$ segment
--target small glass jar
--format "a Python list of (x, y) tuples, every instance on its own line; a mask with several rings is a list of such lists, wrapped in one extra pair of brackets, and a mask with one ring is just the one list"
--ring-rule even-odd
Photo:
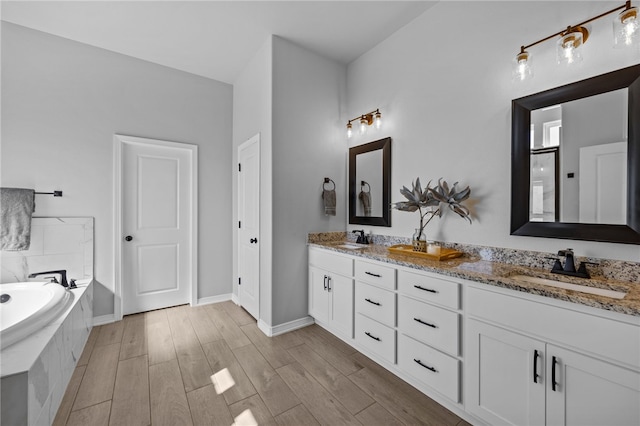
[(427, 243), (427, 253), (432, 255), (439, 256), (441, 251), (441, 246), (437, 244), (434, 241), (430, 240)]
[(421, 232), (419, 228), (416, 228), (412, 238), (413, 251), (422, 252), (426, 252), (427, 248), (427, 243), (426, 236), (424, 232)]

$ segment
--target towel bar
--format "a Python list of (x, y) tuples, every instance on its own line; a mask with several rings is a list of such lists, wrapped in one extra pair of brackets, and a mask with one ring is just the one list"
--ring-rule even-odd
[(55, 191), (51, 192), (35, 192), (35, 194), (42, 195), (52, 195), (55, 197), (62, 197), (62, 191)]

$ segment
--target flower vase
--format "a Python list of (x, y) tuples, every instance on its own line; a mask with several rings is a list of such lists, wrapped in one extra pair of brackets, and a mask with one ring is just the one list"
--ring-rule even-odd
[(420, 252), (427, 252), (427, 241), (425, 233), (421, 231), (418, 227), (412, 237), (412, 241), (413, 251)]

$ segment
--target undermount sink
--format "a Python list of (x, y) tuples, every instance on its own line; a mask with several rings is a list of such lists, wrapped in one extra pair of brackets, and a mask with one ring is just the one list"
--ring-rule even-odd
[(365, 248), (367, 247), (366, 245), (362, 245), (354, 243), (346, 243), (338, 246), (338, 247), (353, 250)]
[(627, 293), (613, 290), (568, 283), (542, 278), (525, 275), (511, 275), (509, 278), (522, 282), (543, 285), (570, 290), (618, 299), (623, 299)]

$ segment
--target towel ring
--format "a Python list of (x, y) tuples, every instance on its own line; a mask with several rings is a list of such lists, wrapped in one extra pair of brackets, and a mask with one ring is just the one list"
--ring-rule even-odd
[(323, 186), (323, 190), (328, 190), (325, 187), (325, 186), (327, 183), (331, 183), (333, 184), (333, 188), (330, 190), (335, 190), (336, 186), (334, 181), (331, 179), (327, 177), (324, 178)]
[(365, 181), (361, 181), (361, 191), (364, 192), (365, 192), (362, 188), (366, 185), (368, 188), (366, 192), (369, 192), (370, 194), (370, 185)]

